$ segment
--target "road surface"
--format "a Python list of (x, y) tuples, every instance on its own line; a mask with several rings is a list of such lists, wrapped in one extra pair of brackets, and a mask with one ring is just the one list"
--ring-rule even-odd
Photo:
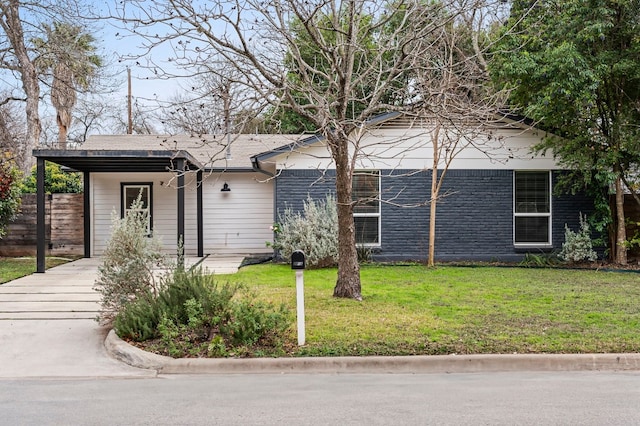
[(0, 423), (10, 425), (341, 425), (619, 425), (640, 424), (640, 373), (580, 372), (565, 373), (423, 374), (312, 375), (304, 374), (272, 375), (241, 375), (161, 376), (156, 378), (62, 379), (0, 379)]

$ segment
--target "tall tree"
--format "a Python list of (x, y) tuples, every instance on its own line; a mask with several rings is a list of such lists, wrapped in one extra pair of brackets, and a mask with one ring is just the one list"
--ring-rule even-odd
[[(543, 150), (551, 148), (562, 164), (575, 171), (574, 177), (579, 176), (578, 185), (583, 188), (598, 187), (597, 193), (606, 197), (609, 192), (600, 188), (615, 188), (615, 201), (610, 218), (616, 228), (612, 246), (613, 260), (621, 264), (627, 264), (627, 253), (624, 205), (624, 191), (632, 189), (640, 161), (640, 67), (640, 0), (540, 0), (514, 2), (510, 17), (502, 31), (503, 38), (497, 43), (495, 59), (492, 64), (493, 77), (503, 86), (509, 87), (512, 91), (511, 101), (526, 115), (540, 122), (542, 126), (559, 136), (547, 139), (538, 149)], [(608, 200), (600, 198), (600, 205), (608, 209)]]
[(257, 97), (276, 108), (288, 109), (309, 121), (324, 138), (335, 168), (339, 231), (339, 264), (334, 296), (361, 299), (360, 271), (357, 259), (353, 213), (352, 180), (360, 147), (359, 130), (375, 113), (410, 110), (411, 89), (407, 75), (416, 65), (429, 46), (421, 41), (451, 20), (458, 12), (458, 2), (468, 8), (468, 2), (447, 1), (435, 2), (368, 0), (341, 0), (318, 3), (304, 0), (277, 0), (266, 3), (258, 0), (197, 3), (186, 0), (153, 0), (142, 3), (136, 1), (121, 3), (121, 16), (137, 33), (146, 37), (150, 47), (169, 41), (189, 52), (178, 56), (186, 59), (182, 64), (186, 67), (205, 64), (213, 58), (225, 58), (238, 74), (237, 82), (252, 90)]
[(32, 151), (41, 141), (42, 125), (39, 104), (42, 100), (39, 72), (34, 61), (37, 55), (34, 49), (34, 39), (43, 38), (43, 24), (59, 21), (72, 22), (76, 25), (86, 22), (86, 18), (93, 15), (87, 10), (83, 0), (0, 0), (0, 73), (3, 73), (3, 82), (7, 85), (2, 89), (8, 93), (7, 97), (0, 100), (0, 105), (8, 101), (24, 103), (26, 121), (26, 137), (20, 141), (19, 149), (15, 154), (16, 161), (24, 172), (28, 173), (35, 160), (32, 155)]
[(52, 71), (51, 101), (56, 111), (56, 121), (58, 128), (58, 145), (60, 149), (66, 149), (68, 132), (72, 122), (72, 111), (77, 101), (77, 91), (89, 89), (91, 79), (102, 64), (102, 60), (96, 53), (95, 38), (89, 33), (85, 32), (83, 27), (62, 22), (54, 22), (53, 25), (44, 25), (45, 38), (35, 38), (34, 43), (38, 55), (34, 62), (37, 68), (42, 72)]
[(25, 112), (26, 112), (27, 132), (26, 138), (16, 155), (16, 159), (23, 171), (28, 172), (33, 162), (31, 151), (36, 147), (40, 140), (41, 126), (39, 111), (40, 89), (37, 70), (29, 53), (29, 44), (25, 34), (22, 14), (24, 5), (18, 0), (0, 0), (0, 27), (3, 31), (0, 35), (0, 50), (1, 54), (0, 61), (1, 67), (19, 75), (26, 105)]

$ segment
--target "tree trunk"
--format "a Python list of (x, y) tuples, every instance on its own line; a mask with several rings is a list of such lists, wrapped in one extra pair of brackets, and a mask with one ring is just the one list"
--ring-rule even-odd
[(435, 174), (437, 175), (437, 170), (433, 170), (432, 172), (432, 185), (430, 207), (429, 230), (429, 237), (428, 258), (427, 267), (435, 267), (435, 242), (436, 222), (437, 192), (435, 188), (437, 176), (435, 176), (433, 176)]
[(57, 64), (54, 70), (54, 78), (51, 95), (52, 104), (55, 108), (58, 128), (58, 149), (67, 149), (67, 143), (68, 131), (72, 120), (71, 111), (76, 102), (76, 90), (73, 84), (73, 71), (65, 64)]
[(28, 70), (23, 67), (22, 75), (24, 88), (27, 95), (26, 107), (27, 129), (27, 136), (24, 147), (25, 157), (23, 167), (28, 173), (35, 164), (35, 159), (31, 152), (39, 145), (41, 129), (41, 123), (39, 115), (39, 96), (40, 92), (38, 84), (37, 74), (34, 67), (30, 66)]
[[(336, 188), (338, 223), (338, 276), (336, 285), (333, 292), (334, 297), (351, 298), (362, 301), (361, 290), (360, 272), (355, 241), (355, 227), (353, 215), (352, 194), (352, 172), (349, 162), (348, 155), (334, 155), (334, 160), (336, 164)], [(333, 149), (338, 151), (348, 151), (348, 145), (345, 141), (342, 146)]]
[(620, 177), (617, 177), (615, 183), (616, 194), (615, 195), (616, 202), (615, 204), (616, 208), (617, 230), (616, 234), (615, 255), (614, 261), (618, 264), (623, 265), (627, 264), (626, 230), (624, 207), (624, 195), (622, 183)]
[(20, 2), (15, 0), (11, 0), (4, 7), (3, 11), (6, 18), (6, 26), (11, 29), (6, 34), (14, 50), (15, 55), (19, 63), (21, 79), (24, 91), (26, 95), (26, 108), (27, 136), (20, 150), (21, 168), (27, 175), (35, 162), (32, 152), (39, 144), (41, 129), (41, 124), (39, 114), (39, 105), (40, 91), (37, 71), (30, 58), (25, 44), (23, 28), (19, 12)]
[(59, 131), (58, 132), (58, 148), (62, 150), (68, 149), (67, 148), (68, 124), (67, 124), (70, 120), (70, 115), (65, 111), (58, 111), (57, 116), (57, 123)]
[(432, 136), (433, 158), (431, 177), (432, 178), (430, 196), (429, 238), (428, 256), (427, 267), (435, 267), (435, 243), (436, 221), (436, 211), (439, 188), (438, 183), (438, 167), (440, 159), (440, 146), (439, 142), (440, 124), (438, 121), (434, 130), (434, 134)]

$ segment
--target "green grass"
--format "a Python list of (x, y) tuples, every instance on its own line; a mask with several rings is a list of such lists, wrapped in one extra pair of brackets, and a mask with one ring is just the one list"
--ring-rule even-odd
[[(332, 292), (337, 273), (335, 269), (305, 270), (306, 346), (299, 348), (293, 344), (292, 356), (445, 354), (500, 353), (581, 353), (640, 352), (640, 274), (584, 270), (441, 266), (433, 270), (422, 266), (394, 266), (372, 265), (361, 268), (363, 302), (332, 298)], [(237, 274), (220, 276), (219, 280), (244, 283), (254, 289), (263, 300), (287, 304), (295, 313), (295, 275), (287, 265), (258, 265), (242, 268)], [(295, 330), (291, 331), (291, 341), (296, 342)]]
[[(0, 257), (0, 284), (34, 273), (36, 270), (36, 259), (33, 257), (22, 257), (18, 258)], [(46, 259), (45, 266), (47, 269), (70, 261), (70, 259), (55, 257), (47, 257)]]

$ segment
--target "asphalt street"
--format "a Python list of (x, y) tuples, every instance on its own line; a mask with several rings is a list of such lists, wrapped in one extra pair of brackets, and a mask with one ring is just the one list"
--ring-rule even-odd
[(511, 373), (485, 374), (417, 374), (321, 375), (315, 374), (267, 375), (161, 376), (156, 378), (48, 380), (0, 380), (0, 422), (9, 425), (364, 425), (626, 425), (640, 424), (640, 374), (607, 372), (535, 373)]

